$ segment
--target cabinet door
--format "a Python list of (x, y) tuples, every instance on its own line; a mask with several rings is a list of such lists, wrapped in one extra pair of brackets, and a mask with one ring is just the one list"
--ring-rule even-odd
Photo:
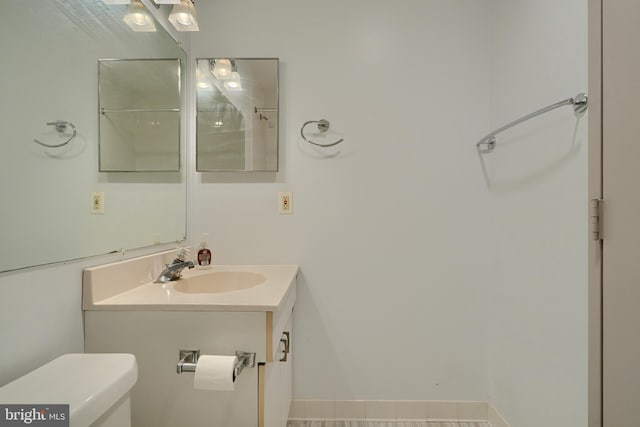
[[(176, 374), (179, 349), (200, 349), (201, 354), (215, 354), (230, 355), (237, 349), (256, 349), (261, 345), (264, 358), (264, 313), (211, 312), (145, 311), (87, 311), (85, 315), (85, 347), (87, 352), (106, 353), (131, 353), (136, 356), (138, 367), (138, 380), (132, 391), (132, 427), (176, 427), (180, 426), (199, 427), (257, 427), (259, 378), (256, 368), (245, 368), (237, 379), (234, 392), (199, 390), (194, 389), (194, 374), (190, 372)], [(255, 335), (249, 331), (258, 331)]]
[(292, 396), (292, 373), (293, 341), (292, 316), (291, 316), (285, 328), (285, 332), (289, 332), (288, 337), (289, 346), (287, 356), (287, 360), (281, 363), (280, 367), (281, 387), (281, 396), (280, 405), (281, 421), (280, 426), (286, 426), (288, 418)]
[(291, 316), (286, 324), (282, 335), (283, 339), (278, 346), (278, 357), (272, 362), (260, 366), (264, 373), (260, 375), (260, 381), (263, 381), (264, 387), (264, 391), (261, 397), (260, 409), (263, 414), (260, 418), (259, 427), (285, 427), (288, 419), (289, 410), (292, 394), (292, 359), (291, 344), (293, 338)]

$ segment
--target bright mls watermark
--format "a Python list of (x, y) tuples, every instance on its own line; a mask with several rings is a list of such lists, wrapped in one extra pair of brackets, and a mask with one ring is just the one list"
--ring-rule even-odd
[(11, 426), (26, 426), (69, 427), (69, 404), (64, 404), (39, 405), (27, 404), (22, 405), (18, 404), (5, 405), (0, 404), (0, 427)]

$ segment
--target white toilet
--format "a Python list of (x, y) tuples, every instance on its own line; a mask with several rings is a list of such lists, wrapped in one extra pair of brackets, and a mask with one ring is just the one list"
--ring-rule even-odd
[(0, 388), (0, 404), (69, 404), (69, 418), (71, 427), (93, 426), (98, 427), (130, 427), (131, 423), (130, 403), (129, 392), (137, 380), (137, 366), (135, 356), (130, 354), (90, 354), (66, 354)]

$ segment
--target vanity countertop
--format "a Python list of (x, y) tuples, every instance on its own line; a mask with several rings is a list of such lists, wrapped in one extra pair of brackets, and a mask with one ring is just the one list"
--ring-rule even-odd
[[(156, 270), (161, 261), (141, 262), (137, 259), (132, 263), (128, 261), (85, 269), (83, 279), (83, 310), (94, 310), (203, 311), (279, 311), (291, 294), (295, 295), (295, 281), (298, 270), (298, 265), (215, 265), (205, 270), (184, 270), (182, 279), (165, 283), (154, 283), (152, 278), (157, 277)], [(149, 261), (149, 257), (142, 257), (140, 259)]]

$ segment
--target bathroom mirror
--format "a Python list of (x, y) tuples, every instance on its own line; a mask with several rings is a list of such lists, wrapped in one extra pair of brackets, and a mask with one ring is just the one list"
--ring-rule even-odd
[(196, 60), (197, 66), (197, 109), (196, 162), (198, 171), (278, 171), (278, 110), (279, 106), (278, 81), (279, 62), (277, 58), (248, 59), (244, 58), (201, 58)]
[(180, 59), (126, 59), (124, 60), (99, 60), (99, 121), (100, 171), (179, 171), (180, 160)]
[[(180, 147), (179, 168), (172, 164), (172, 171), (150, 172), (99, 172), (99, 124), (98, 73), (99, 59), (161, 59), (172, 58), (170, 72), (175, 72), (176, 63), (186, 64), (186, 54), (157, 21), (152, 32), (136, 32), (123, 20), (129, 8), (125, 5), (107, 5), (100, 0), (66, 0), (28, 1), (12, 0), (3, 2), (0, 17), (0, 55), (4, 58), (0, 81), (0, 123), (2, 127), (0, 165), (0, 193), (2, 204), (0, 271), (7, 271), (183, 240), (186, 233), (185, 126), (180, 127), (175, 147)], [(185, 123), (184, 99), (180, 98), (179, 121)], [(185, 72), (181, 72), (180, 83), (183, 88)], [(175, 79), (171, 96), (175, 99)], [(148, 79), (155, 79), (153, 70)]]

